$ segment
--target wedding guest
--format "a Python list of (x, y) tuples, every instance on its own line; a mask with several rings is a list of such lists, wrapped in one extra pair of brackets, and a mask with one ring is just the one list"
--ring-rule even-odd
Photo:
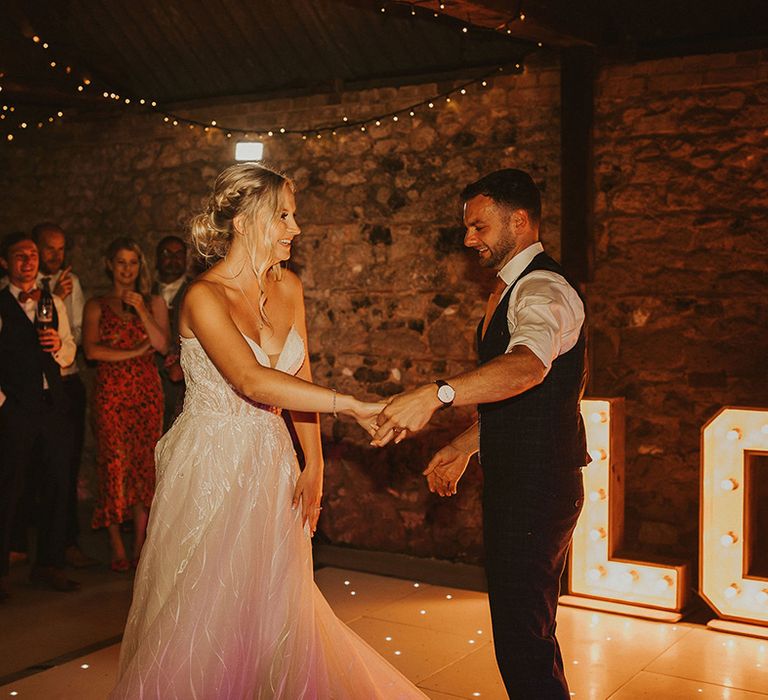
[(167, 431), (181, 410), (184, 393), (184, 381), (180, 361), (180, 346), (178, 326), (179, 312), (181, 301), (192, 278), (187, 274), (188, 260), (186, 243), (178, 236), (169, 235), (160, 240), (156, 249), (156, 264), (157, 278), (152, 288), (152, 293), (161, 296), (165, 302), (168, 310), (170, 333), (170, 348), (168, 354), (159, 362), (164, 398), (163, 432)]
[[(83, 328), (83, 347), (87, 358), (97, 362), (93, 401), (93, 424), (98, 447), (98, 469), (99, 491), (92, 522), (94, 528), (107, 527), (110, 539), (112, 571), (126, 571), (137, 562), (145, 537), (148, 513), (155, 487), (154, 449), (162, 430), (163, 399), (160, 378), (154, 358), (155, 351), (163, 355), (168, 349), (168, 314), (163, 298), (150, 295), (151, 281), (144, 255), (138, 244), (130, 238), (118, 238), (111, 243), (105, 255), (105, 270), (113, 285), (105, 295), (89, 299), (85, 306)], [(119, 526), (132, 517), (134, 524), (134, 539), (131, 563), (128, 559)]]
[[(64, 301), (75, 345), (81, 344), (83, 310), (85, 301), (79, 277), (72, 271), (71, 265), (65, 265), (67, 242), (65, 233), (61, 227), (50, 221), (33, 226), (32, 235), (37, 244), (40, 260), (39, 283), (46, 281), (55, 295)], [(76, 361), (61, 370), (63, 386), (68, 398), (71, 413), (70, 420), (73, 431), (73, 445), (69, 479), (67, 524), (66, 555), (67, 564), (76, 568), (84, 568), (96, 564), (97, 560), (85, 554), (79, 546), (78, 497), (78, 484), (85, 430), (86, 392)]]
[(49, 327), (35, 329), (36, 313), (41, 292), (37, 285), (39, 259), (37, 246), (31, 236), (18, 232), (5, 237), (0, 245), (0, 265), (7, 271), (9, 284), (0, 293), (0, 456), (0, 601), (9, 596), (5, 579), (8, 573), (10, 535), (17, 503), (24, 491), (25, 482), (31, 482), (39, 506), (36, 560), (29, 577), (32, 581), (63, 592), (77, 590), (80, 584), (69, 579), (64, 572), (65, 560), (67, 493), (72, 436), (66, 397), (61, 377), (61, 368), (71, 365), (77, 349), (70, 330), (65, 305), (54, 295)]

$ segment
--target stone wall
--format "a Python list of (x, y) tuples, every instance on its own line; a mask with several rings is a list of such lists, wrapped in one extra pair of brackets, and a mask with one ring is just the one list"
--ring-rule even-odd
[[(464, 185), (488, 171), (513, 164), (530, 170), (545, 192), (544, 238), (556, 256), (559, 251), (559, 71), (541, 66), (518, 76), (501, 76), (459, 98), (420, 109), (417, 115), (328, 138), (275, 137), (267, 141), (265, 156), (297, 179), (299, 220), (303, 228), (291, 265), (301, 274), (305, 287), (313, 368), (316, 381), (373, 400), (437, 378), (454, 374), (474, 364), (474, 328), (484, 308), (489, 278), (462, 245), (461, 209), (456, 195)], [(217, 173), (232, 162), (234, 145), (222, 132), (168, 126), (160, 118), (128, 113), (107, 119), (70, 124), (17, 141), (2, 151), (0, 231), (27, 229), (42, 218), (60, 222), (73, 239), (72, 260), (90, 294), (106, 286), (99, 255), (111, 238), (126, 234), (139, 238), (149, 255), (160, 236), (183, 231), (190, 216), (202, 206)], [(468, 410), (443, 413), (427, 433), (398, 447), (374, 450), (356, 424), (325, 417), (322, 424), (327, 465), (326, 496), (320, 531), (331, 541), (367, 548), (473, 561), (481, 557), (479, 470), (475, 469), (458, 497), (447, 503), (428, 493), (421, 472), (432, 453), (472, 419)], [(185, 116), (247, 129), (300, 128), (363, 118), (414, 104), (447, 90), (448, 85), (427, 85), (393, 88), (247, 104), (234, 104), (185, 112)]]
[(626, 396), (627, 416), (626, 520), (628, 545), (634, 549), (696, 558), (699, 498), (700, 428), (723, 406), (768, 406), (766, 363), (768, 355), (768, 130), (768, 53), (760, 51), (662, 60), (607, 68), (600, 74), (595, 135), (596, 246), (594, 280), (588, 287), (592, 349), (592, 395)]
[[(595, 137), (595, 277), (587, 287), (592, 354), (590, 395), (627, 397), (627, 547), (657, 554), (697, 555), (699, 428), (722, 405), (765, 405), (768, 304), (766, 275), (768, 64), (765, 54), (750, 52), (617, 65), (602, 69), (598, 83)], [(297, 178), (301, 234), (292, 264), (305, 282), (313, 369), (318, 382), (375, 399), (474, 365), (473, 329), (483, 310), (489, 277), (463, 248), (457, 194), (461, 187), (484, 172), (511, 165), (531, 170), (544, 192), (544, 243), (559, 256), (559, 73), (549, 66), (532, 66), (521, 76), (495, 78), (491, 86), (401, 121), (319, 140), (282, 137), (268, 140), (266, 156)], [(163, 125), (157, 117), (128, 112), (107, 118), (61, 125), (0, 150), (0, 232), (28, 228), (41, 218), (60, 221), (74, 239), (72, 260), (91, 294), (105, 287), (99, 254), (111, 237), (129, 233), (145, 243), (148, 253), (161, 235), (183, 231), (191, 214), (201, 206), (217, 172), (231, 163), (233, 145), (223, 134)], [(333, 543), (473, 562), (482, 560), (478, 468), (470, 469), (458, 496), (444, 502), (428, 493), (420, 473), (432, 452), (471, 420), (470, 411), (441, 412), (427, 432), (398, 446), (374, 451), (357, 427), (345, 421), (322, 420), (328, 474), (321, 532)], [(186, 115), (255, 130), (276, 127), (303, 128), (381, 113), (421, 101), (447, 87), (435, 84), (199, 109)]]

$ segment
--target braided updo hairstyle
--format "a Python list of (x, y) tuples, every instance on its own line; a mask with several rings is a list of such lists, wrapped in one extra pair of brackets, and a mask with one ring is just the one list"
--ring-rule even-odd
[[(272, 230), (280, 218), (281, 195), (285, 186), (294, 191), (294, 183), (282, 173), (260, 161), (238, 163), (227, 168), (218, 175), (210, 198), (204, 211), (191, 220), (191, 237), (194, 248), (207, 264), (211, 264), (226, 255), (236, 235), (242, 235), (260, 289), (259, 310), (263, 319), (268, 322), (263, 310), (266, 302), (265, 285), (268, 274), (279, 281), (283, 270), (273, 253)], [(238, 216), (240, 230), (236, 230), (234, 222)]]

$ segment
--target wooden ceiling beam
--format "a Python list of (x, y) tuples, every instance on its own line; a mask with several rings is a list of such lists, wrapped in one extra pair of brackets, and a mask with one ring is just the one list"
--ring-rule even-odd
[[(534, 14), (525, 11), (525, 3), (515, 0), (415, 0), (401, 3), (450, 16), (474, 26), (500, 31), (520, 40), (536, 43), (540, 42), (551, 47), (593, 46), (596, 40), (543, 14)], [(524, 19), (520, 19), (521, 7), (524, 14)]]

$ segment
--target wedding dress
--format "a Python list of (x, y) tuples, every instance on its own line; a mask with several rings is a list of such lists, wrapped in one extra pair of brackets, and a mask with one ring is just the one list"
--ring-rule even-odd
[[(196, 339), (182, 339), (181, 360), (187, 385), (183, 412), (156, 447), (157, 482), (147, 537), (136, 576), (134, 594), (120, 653), (119, 681), (109, 698), (165, 700), (273, 699), (294, 700), (427, 698), (420, 691), (337, 618), (314, 583), (309, 528), (301, 524), (301, 508), (291, 509), (293, 490), (299, 471), (290, 436), (277, 408), (256, 404), (237, 394), (221, 376)], [(294, 375), (304, 362), (304, 342), (293, 327), (274, 368)], [(260, 364), (270, 366), (268, 355), (254, 340), (246, 338)]]

